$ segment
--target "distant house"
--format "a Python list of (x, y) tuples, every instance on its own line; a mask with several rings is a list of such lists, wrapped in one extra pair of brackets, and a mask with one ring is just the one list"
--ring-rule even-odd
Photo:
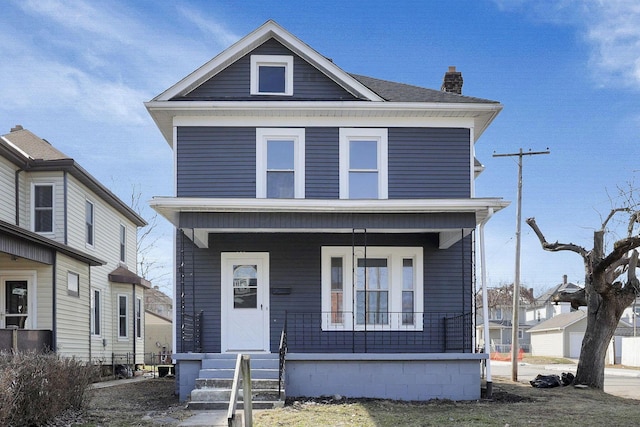
[(144, 291), (150, 284), (135, 274), (137, 228), (147, 224), (143, 219), (72, 159), (62, 153), (44, 140), (19, 125), (0, 137), (0, 311), (0, 349), (11, 349), (10, 335), (17, 334), (19, 349), (42, 349), (47, 347), (64, 356), (72, 356), (82, 360), (111, 364), (113, 354), (130, 354), (129, 362), (142, 363), (144, 348)]
[(553, 301), (553, 296), (562, 292), (574, 292), (582, 289), (578, 285), (568, 282), (568, 277), (564, 274), (562, 283), (548, 290), (535, 299), (535, 300), (526, 310), (526, 323), (529, 325), (535, 325), (541, 322), (549, 319), (559, 314), (568, 313), (572, 311), (571, 306), (569, 302), (557, 302)]
[(420, 400), (434, 398), (479, 399), (481, 355), (474, 352), (473, 331), (474, 247), (473, 230), (509, 203), (497, 198), (475, 198), (475, 178), (483, 169), (475, 157), (475, 143), (503, 107), (498, 102), (461, 95), (462, 75), (452, 67), (445, 74), (442, 90), (428, 89), (349, 73), (274, 22), (270, 20), (145, 105), (174, 153), (176, 195), (154, 198), (150, 205), (176, 227), (176, 359), (180, 399), (187, 399), (204, 366), (215, 366), (217, 356), (246, 352), (271, 354), (285, 366), (286, 396), (335, 395)]
[(172, 339), (173, 329), (172, 314), (173, 310), (172, 298), (160, 291), (157, 286), (145, 291), (145, 363), (149, 364), (166, 363), (171, 363), (171, 357), (173, 352)]
[[(490, 347), (492, 352), (506, 353), (510, 351), (513, 338), (513, 293), (514, 285), (513, 284), (495, 288), (489, 288), (487, 296), (488, 305), (489, 321)], [(520, 301), (518, 315), (519, 324), (518, 333), (518, 346), (528, 353), (530, 343), (529, 336), (525, 333), (530, 327), (525, 321), (525, 313), (534, 302), (533, 289), (520, 286)], [(476, 327), (477, 340), (479, 348), (484, 348), (484, 328), (482, 316), (483, 312), (483, 303), (482, 294), (481, 292), (476, 295), (477, 316)]]

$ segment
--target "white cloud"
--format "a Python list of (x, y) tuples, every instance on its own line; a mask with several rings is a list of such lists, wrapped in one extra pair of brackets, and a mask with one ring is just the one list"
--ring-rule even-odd
[(640, 90), (640, 3), (635, 0), (495, 0), (493, 1), (501, 10), (520, 13), (528, 16), (532, 19), (557, 25), (567, 25), (575, 28), (589, 48), (588, 65), (597, 85), (602, 87)]
[(240, 36), (228, 30), (220, 23), (209, 17), (203, 18), (202, 13), (194, 10), (179, 6), (178, 11), (186, 18), (198, 27), (204, 34), (214, 36), (214, 39), (219, 43), (221, 48), (226, 48), (240, 39)]

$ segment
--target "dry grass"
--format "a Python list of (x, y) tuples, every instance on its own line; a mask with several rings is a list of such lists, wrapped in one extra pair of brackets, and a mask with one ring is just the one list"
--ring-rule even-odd
[(597, 391), (576, 389), (572, 387), (549, 389), (538, 389), (524, 383), (513, 383), (499, 378), (493, 382), (493, 399), (470, 402), (432, 401), (424, 403), (393, 402), (380, 400), (348, 401), (344, 403), (323, 404), (316, 401), (296, 402), (281, 409), (261, 412), (254, 416), (255, 426), (347, 426), (370, 427), (428, 426), (564, 426), (570, 425), (591, 426), (609, 425), (614, 426), (637, 426), (640, 419), (640, 401), (621, 398)]

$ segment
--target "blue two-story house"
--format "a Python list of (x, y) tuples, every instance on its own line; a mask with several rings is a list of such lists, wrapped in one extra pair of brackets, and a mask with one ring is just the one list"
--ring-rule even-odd
[(335, 395), (420, 400), (435, 398), (479, 399), (481, 355), (474, 353), (474, 229), (508, 204), (499, 198), (474, 198), (474, 180), (483, 168), (474, 155), (474, 145), (503, 107), (499, 102), (461, 95), (462, 76), (451, 66), (440, 91), (350, 74), (274, 22), (270, 20), (145, 105), (174, 153), (175, 196), (153, 198), (150, 205), (176, 227), (175, 253), (176, 363), (181, 398), (186, 398), (197, 374), (197, 365), (214, 353), (281, 353), (286, 367), (287, 396)]

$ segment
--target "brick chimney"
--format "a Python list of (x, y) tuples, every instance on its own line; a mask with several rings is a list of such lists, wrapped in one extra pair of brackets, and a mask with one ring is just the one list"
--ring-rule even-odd
[(18, 124), (18, 125), (14, 126), (16, 127), (11, 128), (11, 132), (22, 130), (23, 130), (23, 127), (22, 126)]
[(463, 94), (462, 93), (463, 80), (461, 72), (457, 71), (455, 66), (449, 66), (448, 71), (445, 73), (442, 86), (441, 87), (441, 91), (459, 94)]
[(563, 275), (563, 284), (566, 285), (567, 285), (568, 276), (566, 275), (567, 274)]

